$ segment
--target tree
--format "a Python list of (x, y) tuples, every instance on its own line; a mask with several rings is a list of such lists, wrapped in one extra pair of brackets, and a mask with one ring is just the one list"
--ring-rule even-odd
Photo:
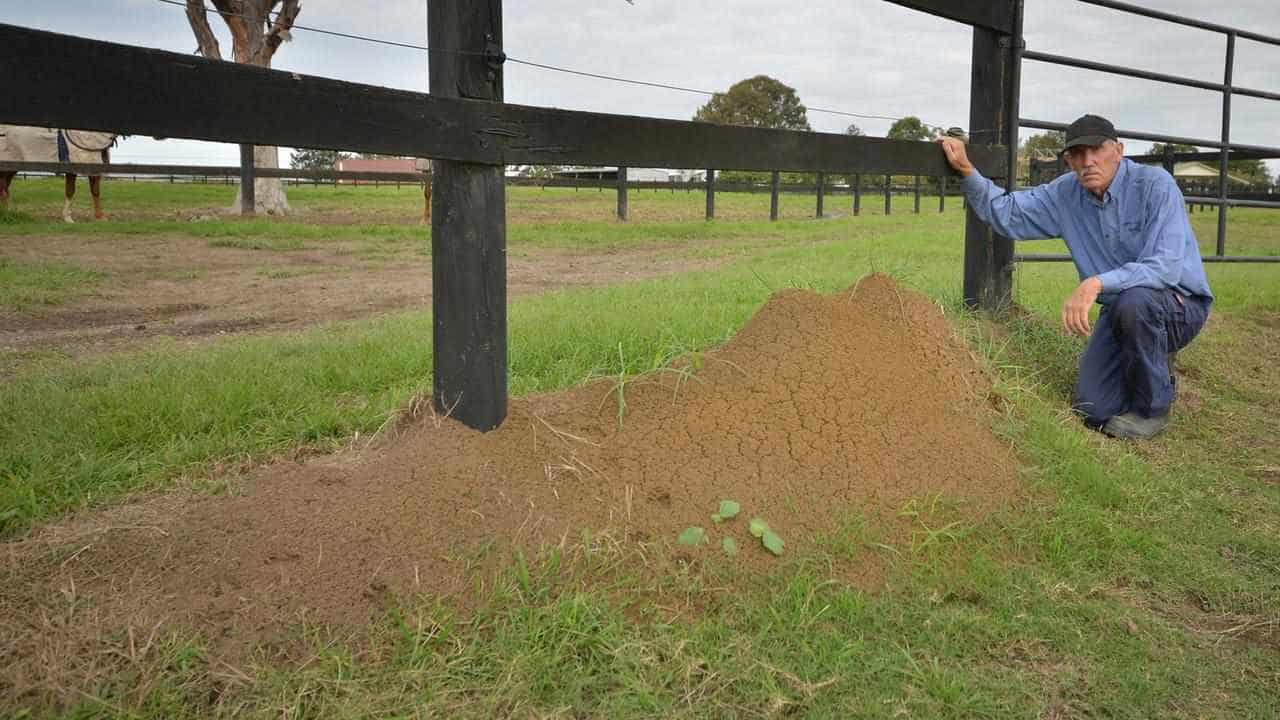
[(1043, 155), (1056, 156), (1065, 148), (1065, 131), (1048, 131), (1043, 133), (1032, 135), (1023, 141), (1021, 150), (1023, 154), (1029, 157), (1035, 157)]
[[(806, 131), (813, 130), (808, 123), (806, 109), (793, 88), (769, 76), (760, 75), (734, 83), (726, 93), (717, 93), (695, 113), (693, 120), (720, 124)], [(727, 183), (768, 184), (771, 176), (765, 173), (742, 171), (728, 171), (718, 174), (717, 181)], [(783, 182), (797, 181), (793, 176), (784, 173)]]
[(851, 124), (845, 129), (845, 134), (851, 136), (865, 136), (865, 132), (855, 124)]
[(299, 149), (291, 154), (290, 165), (291, 169), (326, 171), (334, 169), (338, 160), (348, 157), (346, 154), (331, 150)]
[(1153, 143), (1149, 154), (1154, 155), (1162, 155), (1168, 147), (1173, 153), (1191, 153), (1198, 152), (1198, 147), (1187, 144), (1177, 143), (1169, 144), (1156, 142), (1158, 143)]
[(1264, 161), (1259, 159), (1246, 159), (1242, 160), (1233, 160), (1228, 163), (1229, 172), (1235, 175), (1248, 180), (1252, 183), (1269, 186), (1272, 181), (1270, 171)]
[(806, 109), (794, 89), (775, 79), (764, 74), (735, 83), (726, 93), (717, 93), (696, 112), (694, 120), (721, 124), (808, 131), (812, 130), (807, 119)]
[[(210, 0), (232, 35), (232, 54), (235, 62), (269, 68), (274, 55), (282, 43), (291, 39), (290, 31), (300, 10), (299, 0)], [(203, 0), (187, 0), (187, 16), (198, 44), (198, 52), (206, 58), (222, 60), (222, 56), (219, 44), (210, 26)], [(270, 214), (284, 214), (289, 209), (283, 185), (279, 179), (255, 179), (255, 212), (261, 211)], [(279, 168), (278, 148), (271, 146), (257, 146), (254, 150), (255, 166), (267, 168)], [(242, 203), (239, 191), (232, 211), (239, 211)]]
[(924, 141), (932, 140), (935, 136), (934, 132), (917, 117), (913, 116), (907, 116), (894, 122), (885, 136), (892, 139)]

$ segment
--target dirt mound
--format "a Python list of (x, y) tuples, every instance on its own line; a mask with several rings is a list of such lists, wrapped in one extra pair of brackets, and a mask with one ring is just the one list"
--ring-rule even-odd
[[(967, 519), (1009, 506), (1018, 489), (1012, 452), (990, 430), (989, 383), (931, 300), (872, 275), (847, 291), (829, 296), (796, 290), (780, 291), (726, 346), (650, 376), (595, 382), (569, 391), (515, 400), (503, 427), (485, 435), (427, 415), (408, 424), (379, 447), (315, 460), (270, 466), (256, 474), (243, 494), (217, 497), (168, 497), (112, 511), (109, 530), (73, 542), (68, 528), (50, 528), (34, 540), (84, 548), (62, 561), (51, 583), (97, 597), (102, 608), (117, 603), (150, 617), (189, 623), (225, 639), (261, 637), (303, 609), (320, 621), (362, 623), (390, 593), (455, 593), (470, 590), (467, 570), (483, 548), (494, 542), (529, 546), (580, 542), (584, 529), (651, 544), (659, 552), (771, 568), (777, 564), (746, 532), (746, 518), (763, 515), (795, 553), (855, 515), (891, 523), (913, 504), (945, 502)], [(694, 549), (674, 545), (686, 525), (706, 526), (720, 499), (740, 502), (744, 515), (713, 534), (735, 536), (743, 552), (730, 562), (714, 546)], [(848, 559), (847, 577), (869, 572), (870, 552)]]

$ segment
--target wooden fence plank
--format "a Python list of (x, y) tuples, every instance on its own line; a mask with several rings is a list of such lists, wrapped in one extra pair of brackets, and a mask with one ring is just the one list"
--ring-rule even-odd
[[(490, 164), (599, 164), (651, 167), (842, 173), (858, 172), (939, 175), (950, 172), (934, 143), (731, 126), (532, 107), (375, 87), (0, 24), (0, 67), (23, 68), (22, 72), (0, 72), (0, 97), (23, 99), (0, 107), (0, 122), (53, 127), (70, 127), (164, 137), (367, 152)], [(983, 175), (1002, 178), (1007, 161), (1003, 149), (973, 147), (969, 154)]]
[[(978, 27), (973, 30), (970, 112), (971, 141), (977, 143), (996, 141), (1006, 136), (1018, 121), (1009, 94), (1018, 90), (1009, 86), (1013, 80), (1010, 36)], [(964, 275), (964, 299), (969, 305), (992, 311), (1006, 307), (1012, 298), (1013, 242), (997, 234), (970, 209), (966, 219)], [(991, 4), (1001, 6), (1012, 18), (1014, 3), (1009, 0)]]
[(616, 182), (617, 190), (617, 216), (619, 220), (624, 222), (628, 220), (628, 171), (626, 167), (619, 167), (617, 173), (617, 178)]
[(246, 216), (253, 216), (256, 211), (255, 168), (254, 146), (250, 144), (240, 144), (240, 183), (241, 215)]
[(771, 174), (771, 190), (770, 221), (777, 221), (779, 214), (780, 171), (773, 171)]
[[(504, 168), (491, 165), (434, 159), (432, 208), (433, 398), (436, 411), (454, 417), (470, 427), (483, 431), (498, 427), (507, 415), (507, 298)], [(502, 0), (428, 0), (428, 35), (430, 47), (443, 51), (432, 56), (428, 71), (432, 94), (503, 100), (502, 68), (492, 67), (480, 53), (502, 47)]]
[(713, 220), (715, 217), (715, 193), (716, 189), (715, 185), (716, 169), (707, 169), (705, 179), (706, 210), (705, 215), (705, 220)]
[(1002, 2), (989, 0), (888, 0), (888, 2), (924, 12), (937, 16), (1008, 34), (1012, 32), (1013, 24), (1011, 16), (1004, 12)]

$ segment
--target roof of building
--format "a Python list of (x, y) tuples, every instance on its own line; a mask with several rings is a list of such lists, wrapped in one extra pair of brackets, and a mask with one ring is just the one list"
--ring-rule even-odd
[(337, 161), (335, 169), (340, 171), (357, 172), (413, 173), (418, 171), (413, 158), (378, 158), (374, 159), (358, 158), (344, 158)]
[[(1176, 178), (1185, 179), (1195, 179), (1216, 180), (1219, 176), (1219, 169), (1202, 162), (1181, 162), (1175, 164), (1173, 173)], [(1228, 173), (1228, 179), (1229, 183), (1252, 185), (1252, 181), (1246, 178)]]

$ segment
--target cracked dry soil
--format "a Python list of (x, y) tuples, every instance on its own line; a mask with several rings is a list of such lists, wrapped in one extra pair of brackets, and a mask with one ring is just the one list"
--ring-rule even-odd
[[(358, 626), (376, 615), (388, 595), (428, 593), (464, 598), (472, 586), (465, 559), (493, 541), (510, 548), (580, 542), (583, 531), (608, 532), (680, 562), (732, 563), (752, 574), (778, 565), (747, 533), (747, 519), (763, 515), (787, 542), (787, 554), (804, 553), (819, 538), (858, 516), (881, 526), (880, 544), (908, 543), (912, 528), (903, 508), (946, 505), (950, 519), (971, 523), (1018, 505), (1022, 495), (1014, 454), (990, 429), (993, 416), (990, 382), (932, 301), (881, 276), (871, 276), (833, 296), (798, 290), (779, 291), (732, 340), (686, 367), (631, 380), (624, 387), (626, 415), (620, 425), (615, 382), (601, 381), (561, 392), (513, 400), (504, 426), (483, 434), (421, 412), (371, 448), (259, 468), (240, 493), (214, 497), (172, 493), (45, 528), (8, 550), (9, 562), (36, 568), (30, 558), (65, 550), (34, 583), (51, 598), (72, 588), (109, 625), (149, 628), (160, 622), (196, 628), (217, 642), (239, 645), (266, 640), (304, 613), (313, 620)], [(841, 578), (870, 587), (878, 581), (882, 553), (867, 547), (845, 555), (834, 570)], [(673, 542), (688, 525), (708, 526), (716, 540), (708, 547), (689, 549)], [(741, 517), (714, 527), (708, 517), (725, 497), (741, 503)], [(733, 535), (743, 551), (731, 561), (719, 553), (719, 537)]]

